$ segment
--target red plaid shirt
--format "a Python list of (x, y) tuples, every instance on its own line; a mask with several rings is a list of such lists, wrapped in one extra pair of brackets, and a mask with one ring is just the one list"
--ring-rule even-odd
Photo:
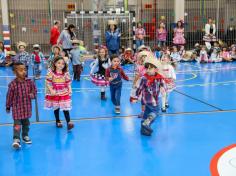
[[(12, 108), (12, 115), (14, 120), (18, 120), (30, 118), (32, 114), (32, 110), (31, 99), (36, 97), (36, 93), (37, 93), (36, 87), (33, 81), (29, 79), (26, 79), (22, 82), (15, 79), (9, 84), (6, 100), (6, 109), (9, 110)], [(34, 95), (32, 96), (34, 97), (30, 97), (30, 94)]]

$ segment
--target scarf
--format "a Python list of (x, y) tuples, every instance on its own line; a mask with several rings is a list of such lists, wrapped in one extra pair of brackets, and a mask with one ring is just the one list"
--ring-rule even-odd
[(36, 63), (40, 63), (41, 61), (39, 54), (40, 53), (33, 52), (33, 53), (35, 56), (35, 61)]

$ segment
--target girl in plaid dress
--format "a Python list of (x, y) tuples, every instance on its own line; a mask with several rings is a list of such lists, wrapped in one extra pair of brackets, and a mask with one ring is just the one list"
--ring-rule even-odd
[(58, 56), (53, 60), (52, 67), (48, 72), (46, 78), (46, 87), (45, 108), (48, 109), (54, 109), (54, 113), (56, 120), (56, 126), (59, 128), (63, 127), (59, 117), (59, 114), (60, 108), (63, 112), (67, 123), (67, 127), (68, 131), (72, 129), (75, 125), (70, 121), (70, 117), (69, 110), (71, 110), (71, 92), (72, 94), (71, 85), (71, 81), (70, 76), (68, 70), (68, 66), (65, 62), (63, 58), (64, 57)]
[(32, 107), (31, 102), (36, 96), (37, 91), (34, 82), (31, 80), (26, 78), (26, 66), (22, 63), (19, 62), (14, 64), (13, 69), (16, 76), (16, 78), (9, 84), (8, 89), (6, 101), (6, 110), (9, 114), (11, 109), (12, 111), (12, 115), (14, 122), (13, 130), (14, 132), (13, 138), (13, 142), (12, 146), (16, 149), (18, 149), (21, 147), (20, 142), (20, 138), (21, 128), (22, 130), (22, 140), (27, 144), (31, 144), (32, 142), (28, 135), (29, 131), (30, 122), (29, 119), (32, 115)]
[(170, 107), (169, 106), (168, 101), (170, 93), (171, 92), (175, 89), (175, 84), (176, 76), (174, 68), (170, 63), (170, 56), (168, 55), (164, 55), (162, 58), (162, 72), (165, 78), (163, 79), (164, 81), (164, 88), (162, 92), (162, 112), (166, 112), (166, 108)]
[(109, 82), (105, 77), (105, 72), (107, 68), (111, 66), (111, 64), (110, 60), (108, 56), (108, 52), (106, 47), (105, 46), (101, 46), (98, 51), (98, 56), (95, 61), (91, 63), (90, 68), (91, 66), (90, 76), (91, 74), (91, 81), (97, 86), (101, 87), (101, 98), (102, 100), (106, 100), (105, 91), (105, 86), (106, 88), (109, 84)]

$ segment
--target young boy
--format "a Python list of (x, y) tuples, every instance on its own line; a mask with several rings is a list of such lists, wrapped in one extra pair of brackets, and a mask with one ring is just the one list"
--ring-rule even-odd
[(142, 78), (140, 84), (137, 89), (136, 92), (137, 97), (141, 96), (141, 100), (142, 102), (145, 106), (144, 114), (143, 115), (143, 119), (141, 123), (141, 133), (142, 135), (151, 136), (151, 135), (153, 131), (151, 128), (152, 123), (155, 119), (158, 114), (159, 108), (158, 103), (159, 105), (159, 94), (161, 89), (163, 89), (163, 80), (161, 75), (157, 73), (157, 69), (160, 70), (161, 66), (160, 61), (156, 60), (154, 56), (150, 55), (145, 60), (144, 64), (146, 68), (146, 72)]
[(106, 70), (106, 78), (110, 83), (110, 88), (112, 103), (114, 104), (115, 108), (115, 113), (118, 114), (120, 113), (120, 101), (122, 85), (122, 78), (128, 81), (129, 81), (129, 79), (127, 75), (125, 74), (123, 70), (120, 66), (120, 60), (118, 56), (117, 55), (113, 55), (112, 54), (111, 59), (112, 66)]
[(80, 41), (78, 40), (73, 40), (72, 42), (73, 48), (70, 52), (72, 60), (73, 68), (74, 76), (74, 80), (80, 81), (80, 76), (83, 69), (82, 62), (82, 58), (81, 60), (82, 54), (86, 54), (88, 52), (85, 50), (80, 49), (79, 44), (80, 46)]
[(22, 127), (22, 137), (23, 141), (27, 144), (31, 144), (32, 142), (28, 135), (30, 123), (29, 118), (31, 117), (32, 113), (32, 109), (31, 100), (35, 98), (36, 96), (37, 91), (34, 82), (29, 79), (26, 78), (26, 66), (22, 63), (18, 62), (20, 63), (14, 63), (13, 68), (14, 73), (17, 77), (9, 84), (8, 89), (6, 100), (6, 112), (9, 113), (12, 108), (12, 114), (14, 122), (14, 126), (13, 145), (12, 143), (13, 148), (18, 149), (21, 147), (20, 143), (20, 139), (21, 125)]
[(40, 50), (40, 46), (39, 44), (35, 44), (34, 46), (33, 44), (33, 50), (34, 50), (31, 56), (31, 60), (33, 65), (34, 71), (35, 80), (36, 79), (40, 79), (42, 67), (42, 63), (45, 59), (44, 55), (43, 54)]

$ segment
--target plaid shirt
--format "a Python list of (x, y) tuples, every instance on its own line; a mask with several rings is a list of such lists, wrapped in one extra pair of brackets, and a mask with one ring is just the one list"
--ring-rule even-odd
[(157, 106), (158, 104), (158, 98), (160, 91), (160, 87), (163, 86), (163, 79), (159, 79), (154, 81), (150, 86), (146, 83), (148, 83), (148, 80), (144, 75), (141, 80), (140, 84), (136, 91), (136, 95), (139, 97), (141, 94), (142, 96), (141, 100), (145, 105), (149, 104), (147, 105)]
[[(22, 82), (15, 79), (8, 85), (8, 90), (6, 100), (6, 109), (9, 110), (12, 108), (12, 112), (13, 118), (14, 120), (18, 120), (30, 118), (32, 114), (32, 110), (31, 99), (34, 98), (36, 97), (36, 93), (37, 93), (36, 87), (33, 81), (29, 79), (26, 79)], [(32, 98), (30, 97), (30, 93), (34, 94)]]
[(29, 53), (25, 51), (21, 53), (17, 53), (17, 54), (14, 58), (13, 60), (15, 64), (15, 62), (20, 62), (24, 64), (26, 66), (28, 66), (30, 63), (31, 58), (29, 54), (27, 54)]

